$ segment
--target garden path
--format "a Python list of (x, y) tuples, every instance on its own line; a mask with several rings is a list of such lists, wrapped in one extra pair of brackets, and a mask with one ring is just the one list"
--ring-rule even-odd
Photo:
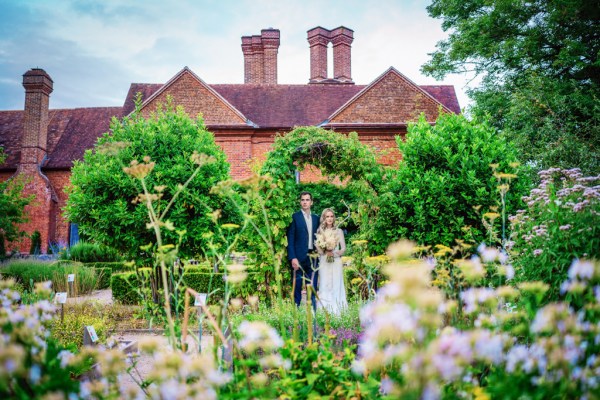
[[(126, 331), (114, 335), (114, 338), (120, 342), (136, 342), (148, 338), (153, 338), (157, 340), (161, 343), (161, 347), (167, 346), (168, 341), (162, 332), (138, 332)], [(88, 295), (69, 298), (66, 301), (79, 303), (88, 300), (98, 301), (104, 304), (112, 304), (112, 292), (109, 288), (105, 290), (97, 290)], [(137, 380), (146, 378), (152, 369), (154, 364), (151, 356), (143, 355), (138, 358), (136, 366), (136, 371), (131, 371)], [(202, 352), (212, 352), (213, 340), (212, 335), (203, 334), (201, 340), (201, 348)], [(192, 336), (188, 336), (186, 341), (190, 352), (198, 352), (198, 345), (196, 341)], [(127, 386), (133, 386), (137, 385), (133, 378), (127, 375), (122, 383)], [(191, 334), (198, 336), (198, 327), (192, 327)]]

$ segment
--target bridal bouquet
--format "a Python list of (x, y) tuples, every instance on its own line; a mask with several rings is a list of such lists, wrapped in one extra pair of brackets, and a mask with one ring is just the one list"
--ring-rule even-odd
[[(316, 245), (320, 248), (329, 251), (333, 251), (338, 244), (338, 236), (336, 230), (330, 229), (326, 229), (316, 234)], [(328, 255), (326, 259), (327, 262), (333, 262), (334, 258), (332, 255)]]

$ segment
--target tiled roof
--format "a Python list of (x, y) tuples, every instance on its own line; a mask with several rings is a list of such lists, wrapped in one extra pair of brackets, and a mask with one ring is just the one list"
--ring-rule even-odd
[[(49, 110), (48, 142), (47, 146), (48, 158), (44, 168), (60, 169), (70, 168), (75, 160), (82, 159), (84, 151), (93, 147), (98, 137), (109, 130), (111, 118), (115, 116), (120, 118), (122, 114), (122, 107), (96, 107), (92, 108), (62, 109)], [(4, 147), (8, 157), (5, 163), (0, 166), (0, 170), (13, 169), (17, 167), (20, 156), (20, 140), (23, 130), (23, 111), (0, 111), (0, 146)]]
[[(236, 84), (215, 84), (209, 85), (252, 122), (262, 128), (288, 128), (296, 126), (317, 125), (323, 122), (334, 112), (365, 87), (365, 85), (337, 84), (274, 85)], [(453, 86), (445, 85), (419, 86), (453, 112), (460, 113), (460, 109)], [(134, 100), (138, 91), (142, 96), (142, 100), (146, 99), (163, 86), (162, 84), (152, 84), (134, 83), (130, 87), (124, 106), (124, 116), (134, 111)]]
[[(319, 125), (366, 86), (362, 85), (340, 84), (272, 85), (230, 84), (215, 84), (210, 86), (247, 118), (259, 127), (283, 129), (306, 125)], [(142, 100), (146, 99), (161, 88), (164, 84), (154, 84), (132, 83), (123, 107), (103, 107), (49, 110), (48, 159), (44, 167), (56, 169), (70, 168), (75, 160), (81, 159), (85, 150), (93, 147), (98, 137), (109, 130), (110, 121), (113, 116), (121, 117), (134, 111), (134, 99), (138, 91), (142, 94)], [(4, 147), (7, 158), (6, 162), (0, 166), (0, 170), (16, 170), (20, 156), (20, 140), (23, 129), (23, 111), (0, 111), (0, 146)], [(459, 104), (453, 86), (445, 85), (419, 86), (453, 112), (460, 113)]]
[(448, 109), (457, 114), (461, 113), (460, 105), (459, 105), (454, 86), (450, 85), (420, 85), (420, 87), (428, 93), (434, 98), (441, 103), (447, 107)]

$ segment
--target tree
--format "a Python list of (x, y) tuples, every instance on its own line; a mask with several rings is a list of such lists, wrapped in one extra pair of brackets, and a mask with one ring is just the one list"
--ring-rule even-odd
[(483, 216), (490, 211), (488, 223), (493, 220), (498, 233), (501, 229), (502, 213), (502, 184), (508, 183), (510, 187), (504, 196), (505, 210), (504, 217), (517, 209), (528, 187), (526, 175), (521, 173), (521, 169), (516, 163), (516, 149), (495, 133), (495, 129), (485, 122), (469, 121), (462, 115), (442, 114), (433, 127), (422, 115), (417, 123), (410, 124), (405, 142), (400, 138), (396, 138), (403, 157), (397, 170), (389, 169), (375, 206), (378, 210), (377, 217), (371, 226), (373, 241), (378, 247), (377, 251), (384, 251), (390, 243), (404, 237), (424, 245), (454, 245), (457, 238), (476, 245), (489, 238)]
[(169, 203), (179, 186), (188, 180), (197, 166), (191, 158), (195, 151), (212, 157), (212, 162), (206, 163), (181, 195), (177, 197), (166, 218), (174, 230), (165, 230), (163, 243), (177, 244), (179, 235), (176, 231), (186, 230), (180, 250), (182, 256), (192, 256), (202, 254), (207, 248), (203, 235), (215, 226), (210, 213), (221, 208), (223, 219), (227, 218), (228, 212), (223, 200), (210, 193), (211, 188), (219, 182), (229, 178), (229, 165), (222, 150), (215, 143), (213, 134), (207, 131), (200, 116), (195, 122), (181, 108), (173, 109), (169, 102), (164, 110), (160, 109), (148, 118), (142, 118), (137, 111), (132, 115), (121, 120), (113, 119), (110, 132), (103, 135), (98, 141), (94, 149), (86, 151), (83, 161), (74, 162), (66, 210), (67, 217), (78, 224), (82, 235), (115, 248), (139, 261), (149, 256), (141, 251), (139, 247), (155, 242), (154, 232), (147, 228), (148, 210), (144, 204), (135, 200), (143, 191), (138, 180), (124, 173), (123, 168), (138, 161), (153, 162), (155, 167), (146, 179), (147, 186), (155, 198), (159, 211)]
[(429, 62), (421, 68), (424, 73), (440, 79), (450, 73), (472, 72), (482, 77), (482, 85), (468, 93), (476, 101), (471, 111), (474, 116), (490, 115), (490, 121), (519, 146), (521, 160), (534, 162), (540, 169), (555, 165), (568, 168), (579, 165), (585, 173), (600, 172), (600, 110), (598, 105), (600, 97), (600, 8), (598, 3), (585, 0), (535, 0), (524, 2), (500, 0), (483, 1), (473, 0), (434, 0), (427, 9), (431, 17), (443, 19), (442, 28), (450, 33), (448, 39), (439, 42)]
[[(25, 234), (20, 230), (18, 225), (27, 221), (24, 211), (25, 206), (29, 204), (33, 198), (31, 196), (27, 197), (23, 197), (24, 179), (19, 176), (4, 182), (0, 182), (0, 240), (14, 241)], [(4, 163), (6, 157), (3, 150), (0, 146), (0, 164)], [(5, 254), (0, 254), (1, 258)]]

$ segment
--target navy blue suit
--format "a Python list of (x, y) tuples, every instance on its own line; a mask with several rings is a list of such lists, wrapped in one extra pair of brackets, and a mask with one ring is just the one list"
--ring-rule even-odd
[[(292, 215), (292, 221), (288, 228), (287, 232), (288, 246), (287, 244), (288, 260), (291, 262), (295, 257), (300, 264), (301, 268), (292, 272), (292, 279), (296, 278), (296, 283), (294, 289), (294, 300), (297, 306), (301, 301), (301, 294), (303, 279), (311, 279), (314, 290), (318, 289), (318, 272), (317, 267), (318, 259), (312, 259), (308, 256), (309, 252), (308, 243), (309, 245), (309, 234), (306, 222), (301, 210)], [(319, 217), (311, 213), (312, 221), (312, 229), (313, 247), (311, 250), (316, 249), (315, 244), (315, 235), (319, 225)], [(312, 300), (313, 306), (316, 306), (316, 300), (313, 293)]]

